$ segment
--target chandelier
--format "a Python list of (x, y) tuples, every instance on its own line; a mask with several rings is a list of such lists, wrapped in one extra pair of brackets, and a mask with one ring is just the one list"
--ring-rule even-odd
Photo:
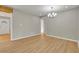
[(53, 17), (57, 16), (57, 13), (55, 12), (53, 7), (51, 7), (51, 9), (52, 11), (47, 14), (49, 15), (46, 15), (50, 18), (54, 18)]

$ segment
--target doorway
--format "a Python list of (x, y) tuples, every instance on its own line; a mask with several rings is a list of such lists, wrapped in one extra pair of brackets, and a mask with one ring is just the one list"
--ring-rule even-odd
[(10, 18), (8, 17), (0, 16), (0, 42), (10, 41)]

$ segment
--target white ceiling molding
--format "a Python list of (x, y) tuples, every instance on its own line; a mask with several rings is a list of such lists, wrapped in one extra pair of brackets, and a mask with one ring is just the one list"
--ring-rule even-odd
[(3, 18), (10, 18), (12, 15), (12, 13), (8, 13), (0, 11), (0, 17)]

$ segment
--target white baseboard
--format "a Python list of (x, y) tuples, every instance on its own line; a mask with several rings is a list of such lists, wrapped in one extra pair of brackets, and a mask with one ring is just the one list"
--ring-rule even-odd
[(68, 40), (70, 41), (79, 42), (76, 40), (71, 39), (58, 36), (50, 35), (46, 34), (47, 36), (54, 37), (60, 39)]
[(13, 39), (12, 40), (12, 41), (21, 39), (30, 37), (39, 35), (41, 34), (34, 34), (32, 35), (26, 36)]

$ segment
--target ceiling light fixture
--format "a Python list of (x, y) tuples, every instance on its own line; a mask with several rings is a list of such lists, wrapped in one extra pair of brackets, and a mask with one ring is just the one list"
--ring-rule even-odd
[(68, 8), (68, 6), (65, 6), (65, 8)]
[(54, 7), (51, 7), (52, 12), (48, 13), (48, 17), (52, 17), (50, 18), (57, 16), (57, 14), (54, 10)]

